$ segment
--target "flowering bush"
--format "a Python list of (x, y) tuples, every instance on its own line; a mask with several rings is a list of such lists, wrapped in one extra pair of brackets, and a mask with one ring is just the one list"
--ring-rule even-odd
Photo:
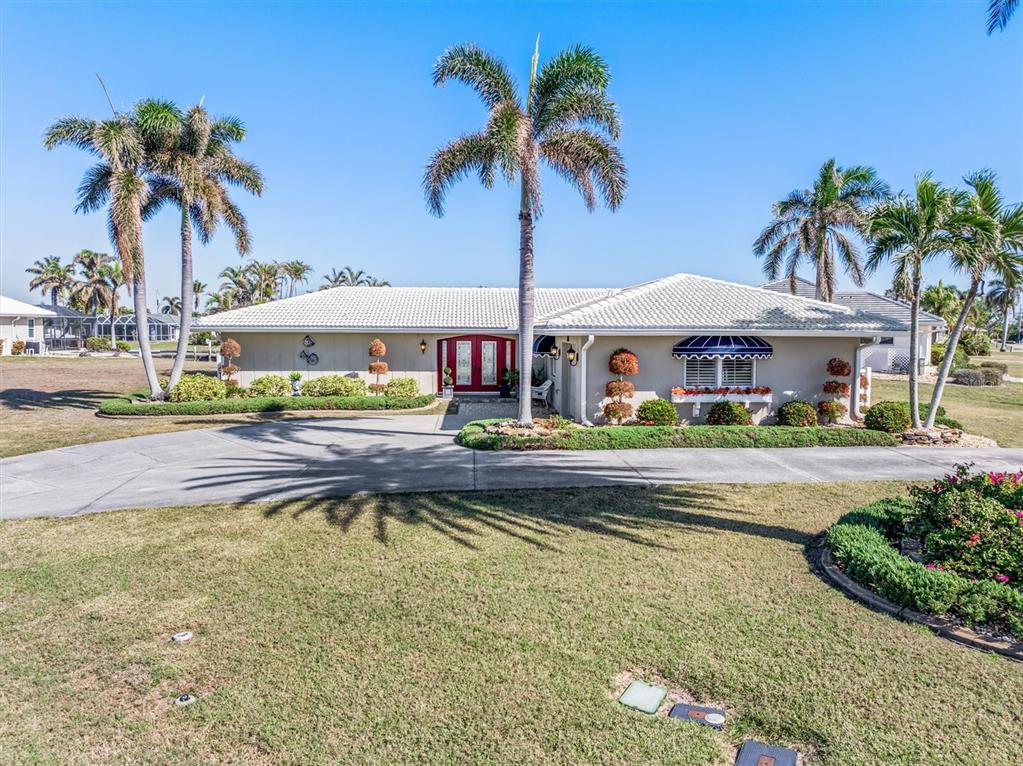
[(829, 360), (827, 364), (827, 369), (828, 373), (837, 377), (845, 377), (850, 375), (852, 371), (850, 363), (843, 359), (835, 357)]
[(609, 361), (609, 371), (614, 374), (622, 376), (627, 375), (636, 375), (639, 371), (639, 364), (637, 355), (625, 348), (619, 348), (612, 352)]
[(963, 576), (1023, 588), (1023, 473), (987, 472), (972, 474), (968, 465), (959, 465), (954, 472), (937, 481), (931, 487), (911, 489), (916, 511), (909, 521), (909, 528), (923, 543), (925, 559), (929, 567), (953, 572)]
[(850, 384), (841, 381), (833, 380), (828, 380), (823, 385), (823, 392), (830, 395), (849, 396), (851, 392)]
[(818, 413), (830, 423), (835, 423), (846, 414), (847, 408), (845, 404), (836, 400), (820, 401), (817, 406)]
[(707, 417), (707, 423), (711, 425), (752, 425), (752, 418), (750, 412), (738, 402), (732, 401), (724, 401), (716, 403), (711, 407)]
[(720, 395), (765, 395), (770, 394), (772, 390), (770, 387), (760, 386), (756, 387), (720, 387), (716, 388), (710, 387), (674, 387), (671, 392), (675, 396), (687, 395), (703, 395), (707, 394)]

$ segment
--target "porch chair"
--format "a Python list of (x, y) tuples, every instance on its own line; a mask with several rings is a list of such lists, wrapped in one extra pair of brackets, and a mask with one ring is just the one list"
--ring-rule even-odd
[(546, 405), (548, 404), (547, 397), (553, 385), (553, 381), (551, 379), (547, 379), (544, 383), (531, 389), (531, 399), (534, 401), (540, 401)]

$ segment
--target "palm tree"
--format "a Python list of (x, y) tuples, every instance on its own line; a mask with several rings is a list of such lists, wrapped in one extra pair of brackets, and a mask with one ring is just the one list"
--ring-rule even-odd
[(111, 324), (111, 348), (116, 348), (116, 326), (114, 320), (118, 312), (119, 297), (118, 292), (120, 288), (126, 286), (125, 278), (122, 265), (119, 261), (112, 261), (103, 268), (103, 275), (107, 284), (106, 294), (107, 300), (107, 308), (109, 312)]
[[(181, 316), (182, 301), (180, 296), (175, 295), (173, 296), (165, 296), (161, 301), (161, 313), (170, 315)], [(168, 385), (168, 389), (172, 388)]]
[(363, 270), (354, 270), (349, 266), (344, 266), (340, 272), (335, 268), (328, 274), (324, 275), (323, 280), (320, 290), (344, 286), (363, 286), (367, 284), (368, 276)]
[(252, 261), (245, 269), (245, 273), (248, 279), (250, 294), (253, 302), (257, 304), (273, 300), (278, 290), (280, 274), (279, 265), (275, 262)]
[(235, 307), (234, 291), (227, 290), (220, 293), (213, 294), (208, 297), (206, 303), (206, 308), (207, 312), (216, 313), (229, 310)]
[(35, 261), (33, 265), (26, 269), (27, 273), (35, 275), (29, 282), (30, 290), (39, 289), (44, 296), (49, 292), (51, 305), (58, 306), (61, 298), (67, 297), (75, 281), (74, 271), (75, 267), (74, 263), (62, 264), (60, 258), (56, 256), (48, 256), (43, 259)]
[(992, 34), (996, 29), (1004, 31), (1010, 19), (1018, 8), (1019, 0), (989, 0), (987, 31), (988, 35)]
[(374, 277), (367, 277), (365, 284), (366, 286), (379, 287), (389, 287), (391, 286), (389, 281), (381, 279)]
[(208, 285), (198, 280), (193, 280), (193, 311), (198, 312), (201, 299), (206, 290)]
[(1019, 256), (1023, 248), (1023, 205), (1006, 205), (996, 184), (994, 172), (983, 170), (964, 178), (971, 191), (963, 207), (963, 226), (965, 234), (958, 246), (949, 250), (949, 264), (954, 271), (966, 273), (970, 278), (970, 285), (964, 297), (959, 316), (946, 343), (946, 350), (933, 391), (925, 427), (932, 429), (947, 377), (950, 372), (955, 350), (985, 276), (990, 272), (1013, 285), (1023, 278), (1023, 257)]
[(98, 316), (101, 307), (109, 302), (109, 286), (107, 276), (105, 271), (111, 262), (110, 256), (106, 254), (84, 249), (73, 257), (73, 263), (78, 266), (82, 278), (75, 281), (71, 289), (71, 295), (78, 300), (93, 313), (94, 317)]
[(610, 210), (619, 208), (627, 189), (627, 169), (615, 143), (621, 129), (617, 106), (608, 98), (609, 70), (605, 61), (592, 49), (576, 45), (558, 54), (539, 68), (539, 36), (534, 47), (526, 93), (520, 93), (504, 62), (471, 43), (446, 49), (433, 67), (434, 85), (441, 86), (449, 80), (460, 81), (476, 91), (489, 113), (484, 130), (459, 137), (435, 153), (425, 171), (424, 188), (430, 211), (442, 217), (446, 192), (469, 173), (475, 173), (485, 188), (491, 188), (499, 172), (510, 183), (519, 181), (519, 349), (519, 423), (531, 425), (531, 378), (534, 313), (534, 226), (542, 211), (539, 167), (542, 161), (577, 189), (589, 211), (597, 206), (598, 193)]
[(220, 272), (219, 276), (223, 281), (220, 286), (222, 293), (230, 295), (230, 305), (240, 307), (250, 305), (252, 301), (252, 286), (246, 268), (229, 266)]
[(953, 286), (944, 284), (940, 279), (936, 285), (932, 285), (923, 290), (921, 296), (921, 308), (944, 319), (950, 328), (962, 304), (962, 298), (959, 291)]
[(774, 220), (763, 229), (753, 246), (754, 255), (765, 258), (764, 271), (769, 279), (775, 279), (783, 272), (790, 279), (791, 291), (795, 293), (798, 267), (804, 260), (816, 269), (816, 300), (833, 301), (836, 279), (836, 256), (857, 286), (862, 286), (864, 277), (860, 253), (851, 235), (863, 235), (867, 224), (867, 206), (886, 197), (889, 193), (888, 185), (878, 179), (874, 169), (866, 166), (838, 167), (834, 159), (830, 159), (822, 167), (812, 188), (795, 190), (773, 206)]
[[(893, 286), (897, 294), (908, 296), (911, 304), (909, 379), (909, 400), (913, 427), (920, 427), (918, 387), (919, 363), (919, 315), (923, 266), (930, 259), (950, 252), (960, 244), (960, 230), (969, 221), (963, 210), (965, 194), (942, 186), (927, 173), (917, 178), (914, 198), (903, 195), (882, 203), (873, 211), (868, 230), (871, 243), (866, 268), (871, 273), (883, 262), (890, 261), (894, 267)], [(952, 349), (946, 349), (946, 358), (952, 358)]]
[(298, 282), (307, 283), (309, 274), (312, 270), (311, 266), (299, 260), (293, 260), (281, 264), (282, 274), (289, 280), (288, 297), (294, 296)]
[(44, 137), (44, 146), (51, 150), (60, 145), (69, 145), (86, 151), (98, 157), (100, 161), (87, 170), (78, 190), (78, 202), (74, 210), (85, 214), (107, 207), (108, 225), (111, 239), (126, 276), (131, 282), (140, 352), (152, 398), (161, 398), (163, 393), (153, 362), (148, 333), (144, 253), (142, 239), (142, 210), (149, 196), (145, 165), (145, 147), (141, 126), (158, 126), (165, 118), (167, 107), (163, 102), (145, 101), (138, 104), (131, 114), (114, 113), (112, 119), (98, 120), (74, 116), (62, 118), (48, 128)]
[(238, 253), (246, 256), (252, 247), (246, 220), (227, 192), (229, 186), (240, 187), (258, 196), (263, 191), (263, 179), (257, 166), (235, 157), (230, 145), (245, 138), (245, 129), (236, 117), (212, 119), (202, 105), (196, 105), (183, 115), (175, 107), (167, 119), (155, 129), (146, 131), (149, 165), (157, 175), (152, 182), (152, 193), (143, 213), (147, 221), (168, 202), (180, 211), (181, 263), (180, 328), (175, 359), (168, 381), (168, 391), (176, 385), (183, 371), (193, 311), (198, 300), (194, 293), (192, 246), (193, 229), (202, 244), (207, 244), (222, 222), (233, 232)]
[(1000, 311), (1003, 315), (1000, 349), (1003, 353), (1007, 351), (1008, 336), (1010, 319), (1013, 309), (1019, 305), (1023, 294), (1023, 281), (1011, 277), (1007, 279), (996, 280), (991, 283), (988, 300), (992, 307)]

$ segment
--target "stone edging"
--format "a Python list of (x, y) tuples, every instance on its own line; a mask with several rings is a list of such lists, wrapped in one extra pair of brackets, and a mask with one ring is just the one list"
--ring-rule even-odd
[(892, 603), (845, 575), (834, 562), (822, 535), (811, 544), (810, 557), (815, 570), (827, 581), (852, 598), (872, 609), (912, 623), (923, 625), (942, 637), (972, 648), (998, 654), (1015, 661), (1023, 662), (1023, 642), (988, 638), (948, 618), (931, 616)]

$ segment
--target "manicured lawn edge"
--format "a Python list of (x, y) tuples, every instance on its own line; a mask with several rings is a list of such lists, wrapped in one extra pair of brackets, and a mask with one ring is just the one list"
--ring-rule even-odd
[(486, 433), (485, 426), (504, 421), (491, 419), (470, 422), (462, 428), (456, 439), (457, 443), (466, 447), (483, 450), (547, 450), (551, 449), (578, 450), (665, 448), (722, 448), (852, 446), (898, 446), (899, 442), (891, 434), (864, 429), (774, 426), (598, 426), (587, 428), (568, 428), (534, 436), (503, 435)]
[(437, 396), (430, 394), (412, 398), (394, 398), (382, 396), (350, 397), (259, 397), (188, 402), (134, 402), (124, 398), (106, 400), (99, 405), (99, 414), (106, 416), (187, 416), (223, 414), (324, 410), (353, 411), (411, 410), (427, 407), (435, 402)]
[[(864, 506), (844, 515), (828, 530), (819, 549), (818, 560), (821, 572), (849, 594), (873, 608), (928, 627), (947, 638), (1023, 661), (1023, 603), (1023, 595), (1011, 587), (992, 582), (974, 582), (951, 572), (931, 569), (902, 555), (893, 545), (911, 508), (911, 501), (906, 498), (889, 498)], [(1017, 640), (996, 640), (976, 633), (963, 625), (992, 625), (1011, 632)]]

